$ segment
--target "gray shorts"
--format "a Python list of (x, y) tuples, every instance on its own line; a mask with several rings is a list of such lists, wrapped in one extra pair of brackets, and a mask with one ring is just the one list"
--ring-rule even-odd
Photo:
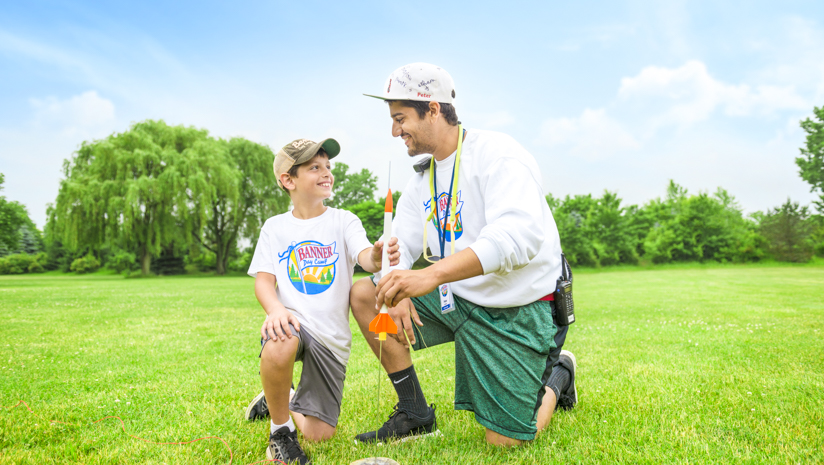
[[(306, 328), (302, 327), (300, 332), (290, 325), (291, 334), (298, 336), (299, 344), (295, 357), (295, 361), (303, 362), (299, 383), (290, 404), (289, 410), (303, 414), (316, 417), (335, 428), (341, 409), (342, 396), (346, 367), (340, 363), (331, 351), (313, 338)], [(269, 339), (261, 339), (261, 355), (264, 346)]]

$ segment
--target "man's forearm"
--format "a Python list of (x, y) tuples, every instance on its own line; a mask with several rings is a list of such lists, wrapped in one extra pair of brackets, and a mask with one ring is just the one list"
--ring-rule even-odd
[(483, 268), (478, 257), (471, 248), (467, 248), (451, 256), (447, 257), (428, 267), (422, 270), (432, 275), (430, 276), (439, 284), (455, 282), (481, 275), (483, 274)]

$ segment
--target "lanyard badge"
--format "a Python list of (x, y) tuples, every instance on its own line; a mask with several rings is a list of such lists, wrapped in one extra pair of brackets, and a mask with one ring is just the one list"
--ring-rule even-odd
[[(431, 195), (430, 212), (424, 223), (423, 245), (422, 249), (425, 259), (431, 263), (435, 263), (445, 257), (445, 245), (448, 228), (451, 235), (451, 254), (455, 254), (455, 229), (457, 225), (457, 195), (459, 179), (459, 172), (464, 132), (462, 125), (458, 125), (459, 133), (456, 155), (453, 167), (449, 190), (447, 194), (447, 203), (444, 213), (444, 222), (442, 228), (438, 208), (436, 174), (434, 157), (430, 159), (429, 171), (430, 171), (429, 181)], [(428, 243), (428, 224), (434, 217), (440, 251), (440, 256), (430, 256), (426, 254)]]
[[(430, 213), (424, 224), (423, 253), (427, 261), (434, 263), (444, 258), (447, 229), (449, 229), (451, 236), (450, 246), (452, 256), (455, 252), (455, 230), (457, 223), (456, 219), (458, 182), (458, 178), (464, 133), (462, 125), (458, 125), (459, 133), (456, 156), (453, 166), (452, 177), (447, 195), (447, 203), (444, 213), (444, 224), (441, 226), (436, 193), (437, 191), (435, 161), (433, 157), (430, 163), (430, 178), (431, 204)], [(444, 283), (438, 286), (438, 292), (440, 300), (441, 314), (449, 313), (455, 309), (450, 283)], [(428, 224), (432, 219), (434, 215), (440, 252), (440, 256), (426, 256), (426, 250), (428, 245), (427, 240)]]
[(439, 286), (438, 289), (440, 300), (441, 310), (442, 314), (449, 313), (455, 309), (451, 288), (449, 283), (444, 283)]

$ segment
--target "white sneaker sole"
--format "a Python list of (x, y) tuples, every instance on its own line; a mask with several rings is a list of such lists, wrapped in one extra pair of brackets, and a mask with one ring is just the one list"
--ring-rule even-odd
[(261, 399), (265, 397), (264, 391), (260, 391), (262, 392), (256, 396), (251, 402), (248, 406), (245, 412), (245, 419), (249, 421), (253, 420), (250, 417), (253, 409)]
[[(432, 432), (424, 434), (414, 435), (403, 437), (403, 438), (385, 442), (379, 441), (373, 444), (380, 446), (386, 444), (393, 445), (402, 443), (408, 441), (414, 441), (427, 438), (433, 438), (442, 436), (441, 430), (436, 430)], [(354, 439), (355, 444), (361, 445), (372, 444), (370, 443), (365, 443)]]

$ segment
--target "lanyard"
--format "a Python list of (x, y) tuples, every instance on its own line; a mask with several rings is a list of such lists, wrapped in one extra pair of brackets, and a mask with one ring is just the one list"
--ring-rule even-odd
[(436, 221), (436, 227), (440, 249), (440, 258), (444, 259), (444, 253), (446, 237), (446, 232), (445, 227), (450, 223), (451, 243), (451, 254), (455, 254), (455, 236), (457, 201), (457, 195), (453, 195), (453, 188), (457, 192), (459, 170), (464, 132), (462, 125), (458, 125), (459, 132), (456, 155), (456, 158), (453, 164), (452, 177), (447, 197), (447, 204), (444, 216), (444, 229), (440, 228), (440, 223), (436, 193), (437, 188), (436, 181), (436, 176), (435, 161), (434, 156), (430, 162), (430, 181), (431, 203), (430, 213), (426, 221), (427, 224), (434, 216)]

